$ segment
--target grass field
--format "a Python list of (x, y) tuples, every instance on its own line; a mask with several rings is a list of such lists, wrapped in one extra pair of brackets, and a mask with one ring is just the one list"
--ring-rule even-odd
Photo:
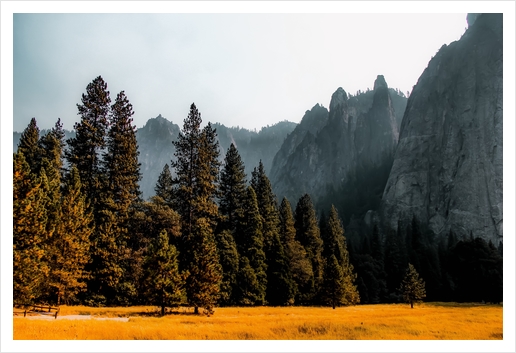
[[(84, 320), (46, 319), (13, 318), (13, 339), (18, 340), (503, 340), (503, 307), (498, 305), (459, 304), (451, 303), (425, 303), (410, 309), (410, 305), (363, 305), (333, 309), (325, 307), (286, 307), (216, 308), (214, 315), (210, 317), (193, 315), (188, 311), (171, 314), (161, 317), (156, 315), (158, 309), (154, 307), (141, 307), (119, 308), (61, 307), (60, 318), (69, 315), (92, 315), (92, 319)], [(115, 318), (118, 317), (130, 317), (127, 322), (111, 320), (98, 320), (94, 318)]]

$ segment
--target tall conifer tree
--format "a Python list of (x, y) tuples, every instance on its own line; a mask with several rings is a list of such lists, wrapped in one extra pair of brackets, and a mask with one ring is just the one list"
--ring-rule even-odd
[(320, 232), (317, 221), (313, 204), (309, 195), (305, 194), (298, 201), (295, 212), (295, 217), (296, 239), (303, 245), (312, 264), (313, 278), (310, 285), (304, 288), (300, 288), (303, 300), (308, 301), (313, 300), (322, 282), (323, 276), (323, 268), (324, 264), (322, 256), (323, 242), (320, 236)]
[(15, 303), (25, 304), (33, 302), (43, 294), (43, 284), (48, 275), (48, 266), (44, 259), (46, 239), (47, 212), (46, 208), (47, 198), (42, 185), (46, 183), (46, 176), (43, 170), (39, 178), (32, 174), (22, 152), (14, 153), (13, 178), (13, 298)]
[[(265, 261), (264, 242), (262, 230), (262, 218), (259, 212), (255, 191), (250, 185), (247, 189), (247, 195), (244, 207), (244, 218), (240, 224), (241, 230), (237, 232), (238, 236), (235, 240), (237, 244), (239, 255), (248, 259), (250, 267), (254, 272), (257, 283), (257, 285), (248, 286), (247, 291), (253, 288), (257, 291), (250, 296), (254, 298), (254, 303), (249, 304), (263, 305), (266, 303), (265, 298), (267, 286), (267, 266)], [(240, 271), (249, 271), (244, 260), (244, 263), (240, 263)], [(246, 282), (254, 277), (248, 272), (243, 278), (247, 278)]]
[(23, 153), (25, 160), (29, 166), (32, 173), (38, 175), (41, 159), (41, 149), (39, 143), (39, 135), (40, 131), (37, 125), (36, 119), (32, 118), (29, 124), (26, 129), (22, 133), (19, 142), (17, 151)]
[(232, 142), (227, 152), (220, 178), (220, 213), (222, 217), (223, 229), (227, 229), (233, 232), (236, 230), (238, 222), (241, 218), (243, 214), (243, 205), (246, 195), (246, 178), (244, 165), (238, 151)]
[[(327, 259), (325, 269), (323, 289), (323, 295), (328, 301), (329, 297), (333, 307), (335, 304), (352, 305), (359, 303), (359, 296), (356, 284), (354, 284), (357, 276), (354, 272), (354, 268), (350, 261), (343, 228), (339, 217), (336, 208), (332, 205), (326, 229), (327, 235), (327, 242), (325, 245), (325, 254)], [(343, 287), (337, 290), (334, 286), (338, 285)]]
[(192, 262), (189, 267), (189, 275), (186, 280), (186, 289), (189, 302), (194, 306), (196, 315), (199, 308), (204, 308), (204, 312), (208, 315), (213, 314), (213, 308), (218, 300), (220, 293), (220, 282), (222, 279), (222, 269), (220, 265), (215, 240), (213, 234), (213, 229), (210, 221), (204, 218), (198, 218), (196, 222), (193, 233), (194, 235), (191, 244), (193, 245)]
[[(209, 124), (201, 130), (201, 115), (193, 103), (188, 116), (184, 121), (183, 131), (179, 135), (177, 141), (173, 142), (176, 148), (176, 161), (172, 161), (172, 165), (176, 172), (174, 194), (174, 205), (181, 217), (182, 223), (182, 238), (180, 252), (180, 265), (182, 269), (188, 271), (187, 290), (188, 299), (195, 307), (197, 312), (200, 305), (210, 312), (213, 298), (218, 297), (220, 279), (215, 274), (211, 275), (204, 274), (199, 266), (215, 267), (210, 261), (218, 261), (217, 250), (213, 242), (215, 255), (207, 254), (203, 255), (203, 251), (211, 251), (213, 236), (213, 231), (218, 213), (216, 198), (217, 185), (220, 162), (218, 160), (219, 153), (216, 132)], [(199, 256), (211, 256), (208, 262), (212, 265), (203, 264)]]
[(149, 245), (145, 262), (145, 292), (148, 302), (161, 307), (161, 315), (165, 315), (165, 307), (180, 303), (184, 300), (184, 276), (179, 272), (178, 263), (178, 254), (175, 247), (169, 243), (169, 239), (166, 230), (162, 230), (157, 238), (153, 239)]
[(67, 303), (80, 292), (85, 290), (88, 276), (85, 267), (90, 259), (89, 249), (90, 243), (92, 216), (86, 204), (81, 188), (81, 183), (77, 169), (73, 166), (65, 182), (63, 195), (60, 210), (60, 221), (56, 228), (49, 251), (50, 263), (50, 277), (49, 283), (59, 306), (63, 301)]
[(88, 203), (93, 208), (95, 221), (97, 217), (95, 206), (98, 200), (101, 187), (101, 153), (105, 146), (106, 142), (106, 135), (109, 124), (108, 115), (109, 115), (111, 99), (107, 90), (107, 84), (100, 75), (87, 85), (86, 94), (82, 94), (82, 104), (77, 104), (80, 117), (80, 121), (74, 124), (74, 128), (76, 132), (76, 136), (67, 141), (68, 149), (64, 152), (69, 163), (77, 167)]
[[(299, 289), (307, 287), (313, 279), (313, 274), (312, 265), (307, 256), (305, 249), (296, 238), (296, 229), (295, 229), (291, 206), (288, 200), (284, 198), (280, 206), (280, 235), (281, 241), (284, 246), (285, 252), (292, 277), (296, 285), (295, 288), (296, 295), (298, 295)], [(299, 301), (297, 297), (296, 302)]]

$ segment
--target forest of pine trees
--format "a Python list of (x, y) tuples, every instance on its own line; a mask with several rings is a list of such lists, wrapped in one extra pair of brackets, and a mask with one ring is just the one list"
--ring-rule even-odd
[(348, 240), (336, 207), (317, 212), (309, 194), (300, 197), (294, 208), (286, 197), (279, 204), (261, 161), (248, 176), (236, 145), (231, 144), (221, 164), (216, 131), (209, 122), (203, 126), (200, 112), (193, 103), (175, 145), (175, 159), (165, 166), (155, 186), (155, 196), (142, 201), (139, 185), (141, 177), (132, 106), (122, 90), (112, 104), (106, 81), (99, 76), (88, 85), (77, 108), (80, 119), (75, 125), (76, 136), (65, 141), (61, 122), (42, 137), (34, 117), (23, 133), (13, 160), (13, 294), (15, 303), (82, 304), (96, 306), (132, 305), (157, 305), (164, 315), (166, 307), (179, 304), (189, 305), (209, 315), (215, 306), (298, 305), (325, 305), (333, 307), (363, 303), (402, 302), (404, 293), (399, 290), (410, 263), (425, 281), (427, 300), (502, 301), (502, 249), (480, 239), (456, 239), (453, 233), (439, 242), (431, 238), (415, 218), (410, 225), (399, 224), (396, 230), (381, 230), (377, 227), (352, 229), (353, 241)]

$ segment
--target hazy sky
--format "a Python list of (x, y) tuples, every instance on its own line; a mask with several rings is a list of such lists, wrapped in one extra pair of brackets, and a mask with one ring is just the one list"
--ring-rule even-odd
[(106, 80), (113, 101), (121, 90), (125, 91), (135, 111), (134, 122), (138, 128), (159, 114), (181, 126), (192, 102), (196, 104), (204, 120), (253, 129), (284, 120), (299, 122), (305, 112), (317, 103), (328, 107), (332, 93), (339, 87), (351, 93), (373, 87), (376, 76), (382, 73), (390, 87), (410, 92), (431, 58), (442, 45), (459, 39), (466, 27), (466, 13), (445, 14), (329, 14), (13, 14), (14, 131), (23, 131), (33, 116), (37, 119), (39, 128), (51, 128), (59, 117), (68, 130), (78, 118), (76, 106), (89, 83), (100, 74)]

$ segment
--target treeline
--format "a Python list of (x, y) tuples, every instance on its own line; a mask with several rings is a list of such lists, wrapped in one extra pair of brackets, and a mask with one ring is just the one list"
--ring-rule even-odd
[(502, 302), (502, 249), (480, 239), (456, 239), (452, 232), (447, 239), (434, 240), (415, 218), (410, 225), (399, 224), (396, 230), (350, 226), (346, 237), (337, 209), (331, 205), (318, 217), (310, 196), (303, 195), (293, 208), (287, 199), (277, 202), (263, 164), (259, 163), (248, 177), (236, 146), (230, 145), (221, 164), (216, 132), (210, 123), (202, 127), (201, 114), (193, 103), (176, 142), (174, 159), (164, 167), (155, 186), (155, 196), (142, 201), (139, 185), (141, 177), (132, 106), (122, 90), (112, 105), (105, 81), (99, 76), (88, 85), (78, 108), (80, 119), (75, 125), (75, 136), (65, 141), (61, 122), (41, 136), (34, 118), (22, 134), (14, 159), (13, 190), (13, 294), (15, 303), (43, 302), (57, 304), (83, 304), (93, 306), (120, 305), (156, 305), (162, 308), (178, 304), (187, 304), (211, 314), (214, 306), (247, 305), (350, 305), (361, 303), (401, 302), (404, 298), (400, 288), (410, 262), (426, 282), (426, 300), (482, 301)]
[(139, 184), (141, 178), (132, 107), (124, 92), (120, 92), (112, 105), (105, 81), (99, 76), (89, 84), (78, 108), (80, 119), (75, 125), (76, 137), (66, 140), (59, 119), (53, 129), (41, 137), (34, 117), (22, 135), (14, 157), (13, 192), (13, 246), (14, 250), (13, 291), (15, 303), (45, 302), (58, 304), (117, 305), (151, 304), (163, 307), (184, 303), (209, 313), (215, 305), (346, 305), (359, 303), (359, 297), (340, 219), (334, 207), (321, 231), (311, 199), (307, 194), (299, 200), (294, 212), (286, 198), (278, 205), (262, 163), (257, 166), (248, 181), (244, 171), (244, 165), (234, 144), (229, 147), (223, 164), (219, 162), (219, 148), (215, 131), (209, 122), (203, 129), (201, 115), (193, 103), (175, 146), (175, 159), (163, 169), (155, 188), (156, 196), (146, 201), (141, 199)]
[(503, 245), (502, 241), (496, 247), (492, 242), (470, 236), (460, 239), (451, 230), (447, 236), (438, 238), (423, 224), (414, 217), (407, 225), (399, 221), (396, 229), (383, 229), (383, 236), (376, 224), (370, 229), (363, 225), (357, 225), (354, 219), (348, 227), (348, 244), (351, 262), (357, 274), (357, 285), (361, 298), (361, 303), (397, 303), (403, 301), (402, 295), (399, 290), (399, 284), (405, 275), (408, 263), (412, 263), (425, 282), (427, 301), (483, 302), (499, 303), (503, 301)]

